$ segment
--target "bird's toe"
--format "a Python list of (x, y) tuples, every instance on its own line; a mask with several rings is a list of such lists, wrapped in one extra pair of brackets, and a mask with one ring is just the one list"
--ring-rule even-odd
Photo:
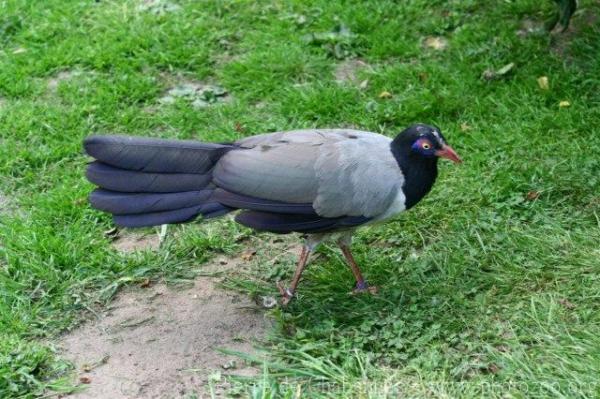
[(378, 292), (378, 287), (370, 285), (365, 281), (359, 283), (358, 282), (352, 292), (354, 294), (368, 293), (373, 294), (377, 294)]
[(279, 291), (282, 297), (281, 304), (282, 306), (286, 306), (292, 299), (294, 295), (294, 293), (291, 289), (287, 288), (280, 281), (277, 285)]

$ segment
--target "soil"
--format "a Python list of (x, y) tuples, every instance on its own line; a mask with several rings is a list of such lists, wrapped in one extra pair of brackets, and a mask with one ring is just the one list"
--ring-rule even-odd
[(47, 87), (51, 92), (55, 92), (61, 82), (70, 80), (81, 75), (83, 72), (76, 70), (66, 70), (59, 72), (53, 77), (48, 80)]
[(10, 208), (10, 200), (4, 195), (0, 192), (0, 214), (4, 213), (8, 213), (8, 212)]
[(358, 75), (361, 70), (370, 69), (370, 66), (365, 62), (359, 59), (352, 59), (338, 63), (334, 71), (335, 80), (339, 83), (345, 83), (357, 85), (360, 83)]
[(112, 245), (117, 251), (124, 253), (130, 253), (142, 250), (157, 250), (160, 245), (160, 238), (158, 234), (143, 234), (130, 232), (124, 233), (120, 233), (113, 242)]
[[(164, 284), (159, 284), (146, 288), (132, 288), (119, 294), (109, 308), (96, 319), (64, 336), (59, 344), (63, 357), (72, 361), (77, 371), (76, 377), (84, 389), (68, 397), (77, 398), (149, 398), (208, 397), (211, 390), (219, 397), (228, 389), (226, 379), (219, 377), (230, 374), (249, 376), (261, 372), (238, 358), (220, 353), (216, 348), (223, 348), (246, 353), (256, 353), (253, 344), (262, 338), (271, 325), (261, 309), (246, 296), (226, 291), (217, 287), (218, 280), (212, 277), (197, 277), (192, 288), (185, 289), (169, 287)], [(239, 268), (243, 259), (217, 258), (208, 268)]]
[(179, 99), (188, 102), (193, 108), (202, 108), (211, 106), (218, 103), (229, 102), (233, 99), (228, 92), (222, 87), (216, 84), (212, 84), (208, 83), (182, 79), (172, 87), (158, 100), (159, 104), (164, 104), (166, 105), (175, 103)]

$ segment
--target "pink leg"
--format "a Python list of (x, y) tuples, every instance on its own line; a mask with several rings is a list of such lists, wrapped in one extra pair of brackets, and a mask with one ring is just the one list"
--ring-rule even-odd
[(302, 274), (308, 262), (309, 257), (310, 253), (308, 246), (304, 245), (301, 252), (297, 265), (291, 284), (289, 288), (284, 288), (281, 283), (278, 284), (278, 288), (282, 296), (282, 305), (284, 306), (288, 304), (293, 297), (300, 280)]
[(350, 246), (343, 243), (338, 243), (346, 260), (351, 269), (354, 276), (357, 282), (355, 289), (352, 291), (356, 293), (366, 292), (375, 293), (377, 292), (377, 288), (373, 286), (371, 288), (364, 279), (360, 270), (351, 252)]

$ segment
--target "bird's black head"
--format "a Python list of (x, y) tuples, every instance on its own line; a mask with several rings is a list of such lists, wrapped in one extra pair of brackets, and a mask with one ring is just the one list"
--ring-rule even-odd
[(411, 158), (422, 157), (432, 159), (439, 157), (449, 159), (457, 163), (462, 162), (460, 158), (452, 148), (447, 143), (439, 128), (433, 126), (422, 124), (415, 124), (404, 130), (396, 137), (392, 146), (397, 148), (407, 156)]
[(446, 158), (458, 163), (462, 162), (460, 158), (456, 153), (447, 143), (439, 128), (423, 124), (415, 124), (401, 132), (391, 143), (391, 150), (403, 173), (405, 178), (403, 189), (406, 199), (406, 208), (410, 208), (429, 192), (437, 176), (437, 158)]

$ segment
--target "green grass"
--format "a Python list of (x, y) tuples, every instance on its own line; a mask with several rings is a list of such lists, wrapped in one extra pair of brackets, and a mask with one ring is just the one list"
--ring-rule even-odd
[[(600, 11), (597, 1), (582, 1), (570, 32), (563, 35), (531, 34), (524, 37), (515, 34), (526, 18), (542, 23), (554, 12), (553, 3), (524, 0), (496, 2), (456, 1), (228, 1), (172, 1), (180, 8), (158, 13), (138, 8), (144, 1), (10, 1), (0, 2), (0, 193), (9, 199), (9, 210), (0, 214), (0, 397), (33, 397), (67, 389), (68, 366), (54, 353), (52, 342), (61, 332), (74, 326), (85, 313), (107, 303), (119, 287), (149, 278), (173, 281), (192, 278), (213, 252), (243, 249), (233, 238), (251, 234), (229, 221), (176, 227), (161, 251), (128, 256), (117, 254), (102, 233), (111, 227), (110, 217), (90, 209), (85, 199), (92, 186), (85, 181), (81, 139), (94, 132), (224, 141), (263, 132), (296, 128), (353, 126), (392, 135), (416, 121), (436, 123), (466, 162), (460, 168), (444, 164), (433, 192), (418, 206), (387, 225), (362, 230), (355, 241), (355, 253), (370, 281), (382, 287), (377, 297), (348, 297), (352, 279), (339, 253), (327, 246), (306, 273), (298, 299), (286, 309), (273, 311), (277, 326), (266, 346), (272, 360), (258, 379), (238, 381), (234, 390), (257, 397), (295, 397), (299, 394), (329, 397), (539, 397), (598, 397), (600, 393), (600, 131), (600, 28), (591, 22)], [(217, 83), (228, 90), (233, 100), (198, 110), (183, 101), (161, 106), (158, 100), (174, 81), (185, 79)], [(293, 265), (287, 261), (277, 265), (259, 261), (248, 274), (232, 276), (226, 285), (253, 294), (275, 294), (274, 280), (291, 275)], [(337, 57), (361, 58), (372, 67), (358, 72), (360, 81), (368, 79), (367, 89), (334, 81)], [(513, 61), (516, 67), (507, 75), (491, 82), (480, 78), (485, 69), (498, 69)], [(446, 36), (450, 45), (443, 51), (422, 48), (424, 36)], [(49, 90), (48, 83), (62, 71), (80, 71)], [(352, 33), (313, 40), (344, 25)], [(536, 78), (548, 75), (551, 90), (540, 90)], [(389, 100), (377, 97), (384, 90), (393, 94)], [(558, 108), (563, 99), (572, 106)]]

